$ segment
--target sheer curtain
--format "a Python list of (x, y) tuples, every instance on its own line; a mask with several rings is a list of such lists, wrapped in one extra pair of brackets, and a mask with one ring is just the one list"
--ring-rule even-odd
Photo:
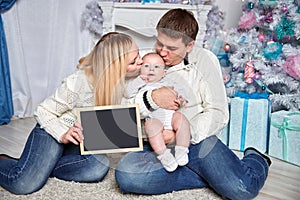
[(31, 116), (39, 103), (54, 92), (57, 86), (61, 83), (62, 79), (76, 70), (76, 65), (80, 57), (86, 55), (92, 47), (95, 39), (87, 31), (80, 28), (81, 15), (88, 1), (84, 0), (18, 0), (10, 10), (3, 15), (4, 28), (6, 33), (9, 59), (11, 76), (12, 93), (14, 108), (14, 117), (19, 118)]

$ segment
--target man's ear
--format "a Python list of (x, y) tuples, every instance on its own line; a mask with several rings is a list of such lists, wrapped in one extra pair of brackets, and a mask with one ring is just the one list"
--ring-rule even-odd
[(187, 52), (186, 50), (187, 53), (191, 52), (195, 44), (195, 43), (194, 39), (193, 41), (189, 42), (187, 46)]

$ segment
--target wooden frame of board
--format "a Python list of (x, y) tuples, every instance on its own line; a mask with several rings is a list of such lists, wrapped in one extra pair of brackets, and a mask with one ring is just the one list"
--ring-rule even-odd
[(92, 107), (87, 107), (77, 108), (77, 117), (83, 128), (84, 141), (80, 145), (80, 150), (82, 155), (93, 154), (116, 153), (123, 152), (138, 151), (143, 150), (143, 144), (141, 128), (141, 124), (139, 108), (138, 104), (128, 104), (126, 105), (98, 106)]

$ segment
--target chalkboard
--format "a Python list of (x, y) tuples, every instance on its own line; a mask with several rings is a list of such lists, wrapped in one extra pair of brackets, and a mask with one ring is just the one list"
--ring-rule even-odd
[(141, 130), (141, 123), (140, 119), (139, 108), (137, 104), (129, 104), (127, 105), (99, 106), (93, 107), (85, 107), (77, 109), (77, 116), (83, 128), (84, 141), (80, 145), (81, 155), (94, 154), (113, 153), (135, 151), (139, 151), (143, 149), (142, 135)]

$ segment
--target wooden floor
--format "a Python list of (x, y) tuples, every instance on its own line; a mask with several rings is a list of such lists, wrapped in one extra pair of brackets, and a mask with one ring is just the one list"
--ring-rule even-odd
[[(300, 167), (295, 165), (290, 164), (282, 161), (275, 158), (271, 158), (273, 163), (270, 168), (269, 176), (263, 188), (258, 196), (254, 200), (300, 200)], [(20, 120), (14, 120), (7, 125), (0, 126), (0, 154), (4, 153), (9, 155), (13, 157), (19, 157), (23, 149), (26, 140), (31, 130), (34, 126), (35, 122), (33, 118), (27, 118)], [(235, 152), (239, 156), (243, 155), (239, 152)]]

